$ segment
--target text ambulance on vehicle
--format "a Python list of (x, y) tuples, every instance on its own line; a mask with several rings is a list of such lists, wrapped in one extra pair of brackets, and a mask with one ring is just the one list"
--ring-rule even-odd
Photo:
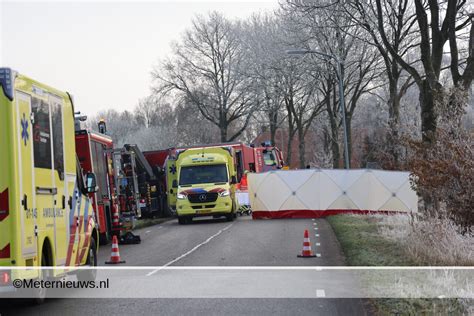
[[(84, 265), (96, 266), (97, 240), (98, 236), (90, 200), (86, 193), (95, 191), (95, 174), (87, 174), (85, 185), (76, 155), (74, 135), (74, 114), (73, 105), (69, 94), (57, 90), (21, 75), (8, 68), (0, 68), (0, 263), (0, 267), (34, 267), (43, 266), (64, 267)], [(57, 276), (58, 270), (41, 273), (39, 269), (22, 270), (0, 269), (0, 292), (15, 290), (10, 281), (15, 278), (28, 279), (51, 277)], [(92, 270), (80, 270), (78, 277), (88, 279), (95, 276)], [(45, 289), (38, 289), (34, 296), (40, 301), (45, 297)]]
[(176, 209), (179, 223), (184, 224), (191, 221), (193, 217), (210, 216), (217, 217), (224, 216), (231, 222), (235, 217), (237, 207), (235, 199), (236, 170), (232, 148), (227, 147), (225, 148), (212, 148), (190, 149), (179, 151), (176, 158), (176, 178), (173, 182), (173, 186), (177, 193)]

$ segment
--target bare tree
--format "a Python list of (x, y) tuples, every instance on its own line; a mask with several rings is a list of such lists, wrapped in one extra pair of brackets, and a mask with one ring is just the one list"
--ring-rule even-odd
[[(316, 90), (316, 84), (308, 69), (308, 65), (301, 60), (290, 60), (283, 74), (283, 82), (282, 86), (285, 105), (289, 114), (289, 117), (294, 125), (298, 138), (300, 168), (306, 168), (306, 142), (305, 138), (313, 120), (322, 112), (322, 108), (323, 103), (318, 100), (315, 94)], [(292, 144), (288, 144), (290, 149)]]
[[(419, 99), (421, 107), (421, 126), (423, 139), (430, 143), (434, 140), (438, 117), (437, 102), (445, 97), (446, 91), (440, 81), (440, 76), (443, 70), (443, 59), (445, 45), (449, 43), (449, 68), (453, 85), (459, 90), (463, 91), (467, 102), (467, 93), (474, 77), (474, 30), (472, 20), (472, 13), (468, 14), (468, 2), (464, 0), (441, 1), (433, 0), (414, 0), (415, 7), (413, 12), (408, 12), (404, 14), (415, 14), (420, 40), (418, 47), (422, 65), (421, 70), (413, 66), (408, 58), (402, 55), (390, 40), (385, 29), (387, 16), (383, 8), (392, 3), (388, 0), (375, 0), (378, 29), (384, 46), (401, 67), (411, 75), (420, 90)], [(468, 43), (467, 51), (461, 52), (462, 43)], [(470, 32), (466, 31), (470, 24)], [(454, 98), (454, 93), (448, 96)], [(451, 104), (459, 104), (457, 101)]]
[[(387, 102), (389, 111), (389, 132), (387, 136), (387, 141), (388, 149), (393, 157), (395, 165), (398, 165), (401, 148), (400, 147), (399, 133), (400, 127), (400, 103), (401, 99), (406, 93), (408, 89), (414, 82), (411, 76), (403, 70), (385, 47), (378, 31), (376, 6), (371, 5), (372, 0), (357, 0), (347, 4), (344, 8), (346, 14), (352, 18), (354, 22), (360, 25), (367, 32), (362, 34), (362, 38), (366, 38), (365, 35), (369, 35), (367, 41), (376, 47), (382, 57), (385, 68), (385, 74), (388, 84), (388, 98)], [(386, 19), (384, 26), (385, 31), (396, 53), (403, 57), (410, 53), (417, 42), (418, 37), (414, 26), (416, 21), (415, 16), (410, 9), (411, 2), (404, 0), (394, 0), (387, 3), (383, 8)]]
[(139, 100), (139, 102), (134, 111), (136, 116), (138, 120), (142, 122), (147, 129), (157, 120), (157, 114), (159, 105), (156, 97), (152, 96), (147, 97)]
[(278, 18), (272, 14), (263, 14), (259, 15), (254, 15), (242, 25), (245, 30), (244, 40), (248, 65), (245, 70), (246, 74), (253, 79), (253, 89), (255, 89), (255, 95), (258, 100), (258, 108), (256, 114), (257, 117), (261, 116), (264, 119), (257, 121), (269, 126), (271, 142), (275, 145), (275, 137), (277, 129), (282, 123), (286, 116), (283, 110), (283, 96), (279, 87), (281, 80), (281, 75), (278, 71), (284, 55), (281, 45), (281, 32), (280, 22)]
[[(249, 91), (249, 78), (242, 74), (241, 68), (244, 61), (244, 57), (237, 24), (229, 21), (216, 11), (206, 17), (198, 16), (193, 20), (192, 28), (186, 31), (180, 42), (175, 44), (173, 48), (173, 57), (162, 63), (161, 67), (153, 70), (153, 77), (159, 82), (155, 92), (164, 94), (174, 92), (177, 98), (185, 99), (186, 103), (196, 107), (204, 118), (219, 127), (221, 142), (233, 141), (245, 130), (251, 118), (255, 103), (251, 102), (253, 95)], [(232, 135), (228, 135), (230, 124), (240, 124), (239, 128)]]
[[(335, 56), (342, 62), (341, 77), (344, 83), (345, 106), (348, 143), (349, 163), (352, 152), (351, 121), (359, 100), (364, 94), (369, 93), (379, 87), (376, 80), (380, 75), (380, 57), (377, 51), (371, 45), (361, 38), (363, 31), (359, 25), (352, 23), (349, 17), (343, 13), (342, 4), (338, 3), (329, 4), (325, 1), (313, 1), (309, 3), (298, 3), (290, 2), (283, 8), (292, 21), (294, 26), (298, 31), (299, 41), (294, 44), (309, 49), (316, 50), (329, 55)], [(321, 78), (318, 91), (328, 113), (329, 125), (331, 129), (331, 146), (334, 168), (338, 168), (340, 159), (339, 132), (342, 122), (342, 118), (339, 114), (340, 110), (337, 84), (338, 80), (336, 66), (333, 62), (326, 59), (322, 59), (320, 55), (316, 54), (307, 59), (315, 69), (320, 69), (318, 76)]]

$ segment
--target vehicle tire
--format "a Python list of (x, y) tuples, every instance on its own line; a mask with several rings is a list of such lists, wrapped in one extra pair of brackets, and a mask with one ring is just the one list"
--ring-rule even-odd
[[(85, 267), (96, 267), (97, 265), (97, 250), (96, 243), (94, 238), (92, 238), (90, 244), (89, 250), (88, 251), (88, 255)], [(88, 269), (86, 270), (79, 270), (76, 275), (78, 280), (81, 281), (95, 281), (97, 274), (97, 270), (93, 269)]]
[(186, 218), (184, 217), (178, 217), (178, 221), (179, 225), (183, 225), (187, 224)]
[(110, 243), (111, 241), (111, 234), (108, 230), (106, 233), (101, 233), (99, 236), (99, 244), (102, 245), (106, 245)]
[(238, 212), (236, 205), (234, 201), (232, 204), (231, 216), (232, 214), (232, 220), (237, 219), (237, 210)]
[[(38, 305), (43, 304), (46, 298), (47, 290), (46, 288), (40, 288), (42, 287), (38, 288), (32, 289), (32, 303)], [(41, 266), (44, 267), (49, 266), (48, 263), (45, 251), (42, 252), (41, 261)], [(41, 276), (38, 280), (47, 280), (50, 272), (50, 270), (41, 270)]]
[(233, 221), (237, 216), (235, 212), (235, 206), (233, 203), (231, 213), (225, 215), (227, 221)]

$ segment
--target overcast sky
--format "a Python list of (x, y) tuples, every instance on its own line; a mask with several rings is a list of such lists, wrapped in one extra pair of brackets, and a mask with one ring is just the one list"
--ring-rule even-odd
[(0, 66), (12, 68), (24, 74), (61, 90), (70, 92), (75, 98), (76, 110), (89, 115), (103, 109), (114, 108), (118, 110), (133, 109), (139, 99), (149, 95), (151, 81), (150, 72), (153, 66), (170, 52), (170, 42), (180, 39), (180, 34), (191, 25), (191, 20), (195, 14), (205, 14), (213, 10), (219, 11), (231, 18), (245, 18), (255, 12), (270, 11), (277, 8), (277, 1), (268, 0), (259, 2), (247, 1), (213, 1), (209, 2), (195, 1), (156, 1), (140, 2), (106, 1), (82, 1), (24, 2), (0, 0)]

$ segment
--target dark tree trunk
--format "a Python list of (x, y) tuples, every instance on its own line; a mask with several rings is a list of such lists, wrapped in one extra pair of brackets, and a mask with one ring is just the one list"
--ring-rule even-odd
[(347, 117), (346, 119), (347, 137), (348, 155), (348, 161), (349, 165), (348, 167), (350, 170), (352, 163), (352, 141), (351, 122), (351, 117)]
[(435, 140), (435, 134), (437, 126), (437, 120), (438, 116), (436, 106), (437, 99), (441, 96), (442, 92), (442, 87), (440, 83), (436, 82), (430, 84), (428, 80), (423, 80), (420, 88), (420, 92), (419, 97), (421, 109), (421, 120), (422, 138), (424, 142), (431, 143)]
[(288, 131), (287, 150), (287, 162), (288, 166), (291, 166), (292, 158), (292, 143), (293, 137), (295, 133), (294, 130), (293, 121), (292, 117), (291, 112), (289, 112), (288, 117)]
[(221, 142), (225, 142), (223, 143), (227, 142), (227, 138), (226, 133), (227, 135), (226, 131), (221, 129)]
[(223, 109), (220, 109), (219, 116), (219, 126), (221, 142), (227, 142), (228, 126), (227, 117)]
[(397, 90), (397, 82), (390, 82), (389, 112), (389, 131), (387, 137), (387, 142), (389, 154), (393, 157), (394, 161), (394, 167), (398, 166), (400, 161), (399, 134), (400, 101), (401, 97)]
[(274, 112), (270, 112), (269, 117), (270, 115), (270, 131), (271, 143), (274, 147), (276, 145), (275, 140), (277, 128), (278, 120), (278, 112), (276, 111)]
[(227, 142), (227, 125), (222, 126), (221, 124), (220, 129), (220, 134), (221, 142)]
[(298, 128), (298, 132), (299, 150), (299, 160), (300, 168), (302, 169), (306, 168), (305, 153), (305, 135), (304, 130), (302, 126), (299, 126)]

